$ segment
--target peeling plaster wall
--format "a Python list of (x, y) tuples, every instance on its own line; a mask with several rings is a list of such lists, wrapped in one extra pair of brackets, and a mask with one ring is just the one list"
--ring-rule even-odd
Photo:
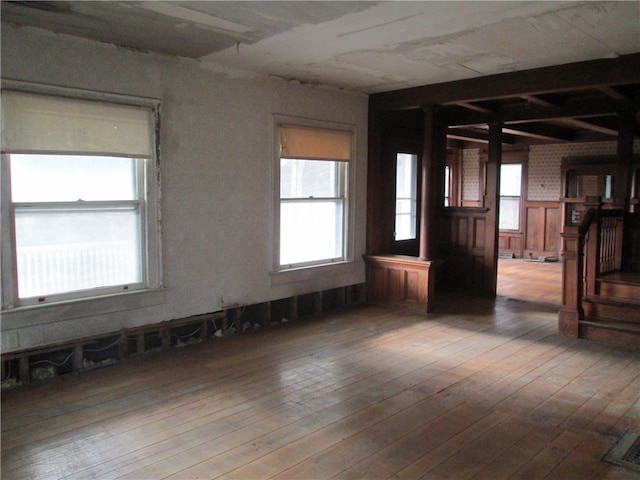
[[(18, 332), (21, 349), (177, 318), (214, 311), (220, 296), (227, 302), (249, 304), (364, 282), (365, 278), (362, 256), (365, 250), (367, 99), (365, 95), (315, 88), (264, 77), (234, 78), (204, 69), (195, 61), (136, 52), (108, 45), (28, 28), (16, 29), (2, 24), (2, 78), (97, 91), (157, 98), (161, 101), (161, 146), (164, 301), (155, 305), (98, 315), (90, 305), (69, 318), (63, 315), (36, 321), (25, 315), (5, 315), (2, 324), (2, 351), (7, 352), (7, 332)], [(357, 135), (355, 177), (355, 272), (280, 285), (272, 285), (270, 280), (272, 237), (272, 173), (274, 158), (272, 119), (274, 113), (356, 125)]]

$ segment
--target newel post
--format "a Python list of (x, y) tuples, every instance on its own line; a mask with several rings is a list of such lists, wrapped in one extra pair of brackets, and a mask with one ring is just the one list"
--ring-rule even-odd
[(579, 228), (565, 226), (564, 230), (561, 234), (562, 248), (561, 254), (563, 263), (562, 276), (562, 305), (559, 312), (558, 323), (558, 329), (560, 334), (577, 337), (579, 330), (579, 320), (585, 316), (582, 307), (582, 285), (584, 258), (583, 259), (584, 245), (584, 237), (580, 235)]

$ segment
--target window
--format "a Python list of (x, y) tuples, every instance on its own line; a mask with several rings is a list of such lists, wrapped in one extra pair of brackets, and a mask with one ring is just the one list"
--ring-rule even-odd
[(451, 205), (450, 193), (451, 189), (451, 170), (449, 165), (446, 165), (444, 169), (444, 206), (447, 207)]
[(519, 230), (520, 224), (522, 173), (522, 164), (501, 164), (500, 191), (499, 230)]
[(416, 238), (416, 221), (417, 199), (417, 154), (397, 153), (396, 158), (396, 197), (395, 220), (395, 241), (414, 239)]
[(160, 283), (159, 244), (154, 128), (157, 109), (150, 105), (129, 105), (6, 90), (2, 94), (3, 133), (2, 156), (3, 179), (2, 198), (2, 229), (11, 234), (3, 236), (2, 268), (3, 308), (60, 301), (112, 293), (158, 287)]
[(275, 270), (282, 270), (340, 262), (348, 259), (349, 230), (347, 221), (349, 216), (348, 199), (349, 169), (352, 152), (352, 133), (348, 131), (324, 129), (282, 124), (278, 126), (280, 147), (277, 174), (278, 207), (276, 212), (278, 237)]

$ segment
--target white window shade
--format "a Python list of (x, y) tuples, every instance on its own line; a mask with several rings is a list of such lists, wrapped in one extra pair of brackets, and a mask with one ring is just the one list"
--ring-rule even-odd
[(281, 157), (285, 158), (300, 159), (335, 160), (348, 161), (351, 157), (351, 133), (349, 132), (334, 130), (327, 130), (284, 125), (280, 127), (281, 140)]
[(123, 155), (140, 158), (151, 158), (153, 153), (152, 136), (152, 110), (149, 108), (109, 103), (4, 90), (2, 94), (2, 151), (14, 153), (71, 153), (78, 153), (112, 155)]

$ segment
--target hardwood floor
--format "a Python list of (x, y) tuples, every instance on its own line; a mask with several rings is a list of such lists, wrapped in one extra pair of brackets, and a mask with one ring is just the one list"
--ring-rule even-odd
[(534, 262), (526, 262), (521, 259), (498, 259), (498, 271), (497, 294), (501, 296), (528, 301), (532, 301), (557, 306), (561, 306), (562, 284), (562, 262), (548, 262), (544, 263)]
[(624, 432), (640, 430), (640, 352), (556, 335), (557, 308), (500, 298), (496, 301), (442, 296), (437, 312), (424, 316), (365, 306), (290, 323), (256, 332), (146, 355), (115, 366), (2, 392), (2, 479), (218, 478), (227, 479), (297, 478), (302, 479), (402, 478), (413, 479), (625, 479), (638, 478), (638, 473), (604, 463), (601, 458)]

